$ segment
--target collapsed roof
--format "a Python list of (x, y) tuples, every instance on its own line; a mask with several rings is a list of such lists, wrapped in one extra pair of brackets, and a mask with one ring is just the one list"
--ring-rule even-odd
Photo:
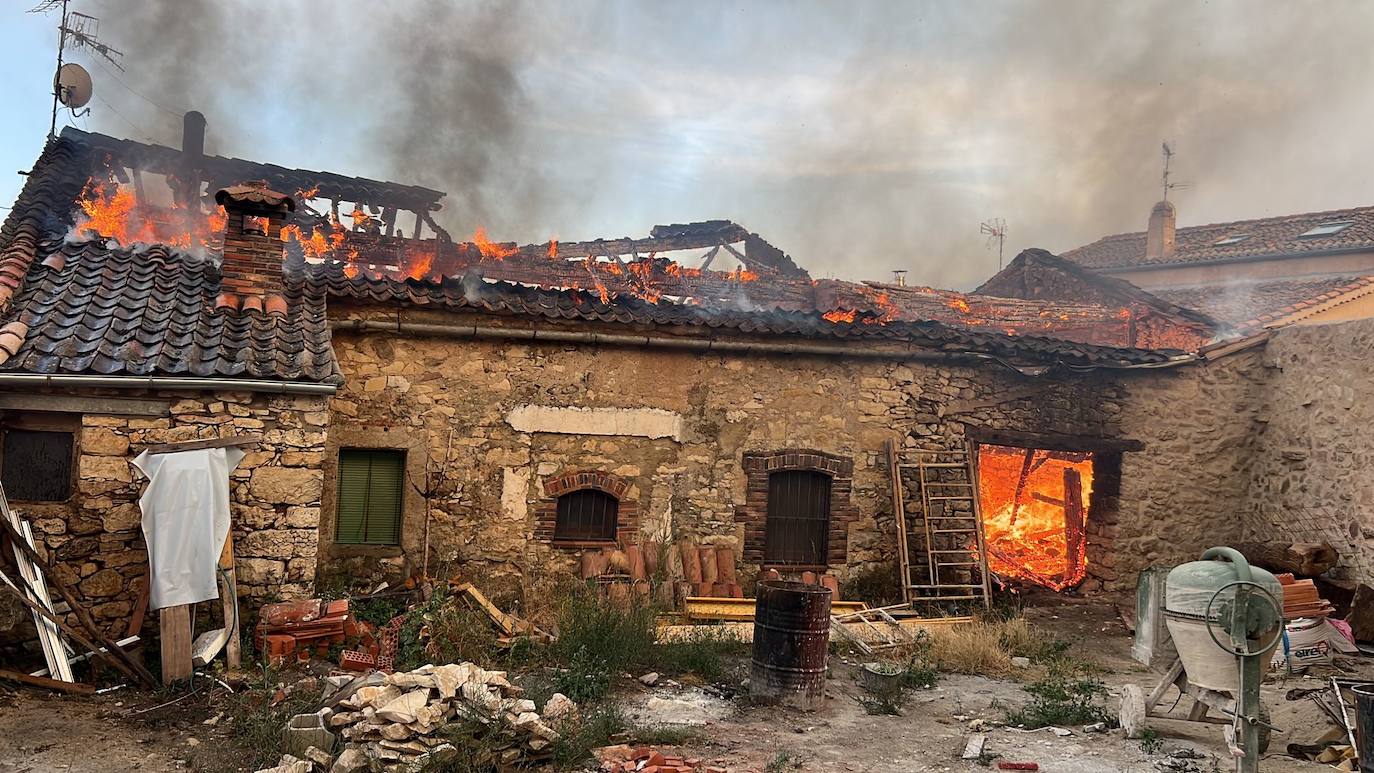
[[(578, 321), (661, 327), (696, 335), (730, 331), (734, 334), (899, 342), (946, 351), (968, 351), (1044, 364), (1119, 365), (1161, 363), (1177, 353), (1070, 340), (1056, 336), (1049, 304), (982, 298), (932, 290), (813, 280), (787, 255), (735, 223), (720, 221), (654, 227), (649, 237), (519, 246), (453, 241), (430, 217), (444, 194), (429, 189), (211, 156), (192, 156), (167, 148), (68, 129), (49, 142), (0, 232), (0, 373), (163, 375), (338, 383), (343, 379), (329, 343), (328, 299), (422, 306), (525, 317), (534, 321)], [(184, 212), (200, 207), (216, 188), (261, 179), (299, 201), (285, 230), (285, 273), (267, 308), (217, 309), (221, 278), (218, 266), (163, 242), (126, 246), (76, 231), (77, 215), (94, 180), (120, 182), (142, 206), (159, 174)], [(705, 249), (700, 267), (689, 268), (661, 257), (662, 252)], [(979, 314), (1004, 315), (1003, 325), (965, 318), (976, 302)], [(408, 239), (401, 229), (403, 211), (416, 216)], [(1059, 311), (1101, 317), (1103, 310), (1084, 307)], [(716, 271), (712, 263), (729, 255), (736, 268)]]

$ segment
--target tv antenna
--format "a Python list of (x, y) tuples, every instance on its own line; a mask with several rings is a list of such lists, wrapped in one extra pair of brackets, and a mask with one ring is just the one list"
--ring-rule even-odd
[(980, 233), (987, 235), (987, 246), (990, 247), (993, 241), (997, 241), (998, 249), (998, 271), (1003, 268), (1003, 253), (1005, 237), (1007, 233), (1007, 226), (1005, 220), (1001, 218), (994, 218), (980, 223)]
[(1163, 197), (1163, 201), (1168, 201), (1169, 191), (1175, 189), (1184, 189), (1193, 187), (1190, 183), (1176, 182), (1170, 182), (1170, 170), (1171, 160), (1175, 153), (1167, 141), (1162, 143), (1163, 167), (1162, 177)]
[[(28, 12), (45, 14), (60, 7), (61, 13), (59, 44), (54, 80), (52, 116), (49, 137), (54, 136), (56, 119), (59, 103), (72, 109), (73, 114), (89, 100), (91, 93), (88, 76), (82, 67), (75, 70), (64, 66), (63, 56), (69, 43), (73, 50), (86, 49), (93, 52), (121, 71), (125, 70), (120, 61), (124, 54), (98, 39), (99, 18), (90, 15), (68, 10), (68, 0), (44, 0)], [(84, 84), (84, 100), (80, 98)]]

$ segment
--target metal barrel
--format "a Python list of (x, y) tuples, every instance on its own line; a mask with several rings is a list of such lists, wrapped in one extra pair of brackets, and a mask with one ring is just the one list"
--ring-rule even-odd
[(1355, 729), (1359, 764), (1358, 769), (1362, 773), (1374, 773), (1374, 685), (1359, 685), (1351, 688), (1356, 704)]
[(823, 697), (829, 634), (831, 590), (823, 586), (790, 581), (768, 580), (757, 584), (750, 684), (750, 695), (757, 700), (795, 705), (805, 708), (816, 708)]

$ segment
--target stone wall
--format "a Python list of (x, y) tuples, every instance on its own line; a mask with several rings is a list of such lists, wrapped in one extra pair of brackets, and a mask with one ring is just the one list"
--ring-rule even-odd
[(237, 577), (241, 596), (249, 598), (302, 596), (313, 592), (320, 499), (321, 466), (327, 421), (326, 398), (245, 393), (162, 394), (142, 396), (165, 399), (167, 416), (141, 417), (86, 413), (76, 417), (79, 476), (74, 496), (62, 503), (16, 502), (13, 507), (32, 522), (37, 540), (56, 555), (60, 574), (77, 589), (97, 620), (122, 633), (148, 568), (138, 503), (145, 481), (130, 461), (148, 444), (247, 434), (262, 434), (262, 444), (251, 448), (232, 475), (231, 490)]
[(1374, 319), (1335, 324), (1287, 327), (1275, 333), (1262, 356), (1266, 383), (1256, 441), (1256, 455), (1246, 481), (1248, 495), (1243, 537), (1247, 540), (1330, 541), (1341, 553), (1341, 561), (1328, 575), (1333, 579), (1374, 584), (1374, 565), (1365, 549), (1374, 531), (1374, 420)]
[[(1123, 511), (1089, 537), (1117, 544), (1117, 564), (1089, 588), (1133, 588), (1135, 571), (1156, 557), (1189, 554), (1225, 527), (1217, 489), (1175, 498), (1171, 482), (1190, 472), (1232, 487), (1227, 475), (1238, 463), (1231, 441), (1245, 433), (1244, 422), (1224, 408), (1250, 387), (1234, 363), (1215, 373), (1191, 366), (1166, 379), (1157, 370), (1027, 378), (999, 366), (822, 357), (713, 354), (646, 348), (603, 347), (335, 332), (334, 343), (347, 383), (332, 401), (331, 433), (345, 431), (354, 440), (400, 434), (421, 444), (432, 469), (448, 471), (423, 487), (428, 493), (415, 519), (407, 514), (400, 547), (382, 563), (331, 544), (322, 525), (321, 571), (371, 578), (419, 567), (424, 549), (420, 535), (428, 529), (430, 571), (459, 571), (489, 584), (519, 584), (540, 573), (571, 567), (576, 554), (535, 538), (536, 509), (548, 500), (542, 481), (573, 471), (601, 470), (628, 481), (644, 536), (683, 537), (741, 548), (746, 524), (735, 522), (736, 508), (746, 504), (745, 454), (809, 448), (852, 461), (852, 513), (846, 558), (831, 570), (839, 574), (894, 563), (894, 534), (883, 448), (888, 437), (904, 436), (908, 445), (956, 445), (969, 427), (1142, 440), (1147, 451), (1126, 453), (1122, 463)], [(1205, 504), (1199, 527), (1175, 530), (1171, 523)], [(407, 314), (414, 321), (455, 322), (456, 317), (427, 312)], [(1213, 429), (1196, 425), (1214, 418), (1225, 427)], [(326, 473), (326, 491), (337, 482)]]

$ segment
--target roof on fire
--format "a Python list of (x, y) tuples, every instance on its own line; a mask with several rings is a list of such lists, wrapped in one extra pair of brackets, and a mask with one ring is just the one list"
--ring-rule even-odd
[[(336, 383), (343, 381), (331, 347), (326, 302), (331, 297), (360, 302), (402, 303), (548, 320), (574, 320), (791, 337), (904, 341), (944, 351), (967, 351), (1037, 363), (1078, 365), (1156, 363), (1177, 352), (1096, 346), (1051, 338), (966, 329), (932, 320), (863, 324), (877, 320), (861, 313), (858, 323), (831, 323), (814, 311), (711, 309), (665, 301), (653, 303), (623, 294), (605, 301), (590, 292), (457, 277), (417, 281), (363, 274), (350, 279), (339, 262), (327, 262), (285, 275), (286, 314), (215, 308), (221, 278), (217, 266), (160, 244), (134, 251), (101, 241), (68, 242), (75, 203), (90, 176), (113, 159), (120, 166), (155, 164), (172, 170), (177, 151), (68, 129), (46, 146), (0, 233), (0, 371), (50, 374), (171, 375)], [(214, 157), (214, 179), (264, 180), (291, 190), (315, 184), (336, 186), (339, 198), (384, 190), (428, 207), (442, 194), (424, 189)]]
[(1167, 257), (1146, 258), (1146, 232), (1123, 233), (1107, 236), (1089, 244), (1061, 253), (1065, 257), (1091, 269), (1113, 269), (1135, 267), (1192, 264), (1342, 251), (1374, 250), (1374, 206), (1286, 215), (1275, 217), (1177, 228), (1174, 253)]

